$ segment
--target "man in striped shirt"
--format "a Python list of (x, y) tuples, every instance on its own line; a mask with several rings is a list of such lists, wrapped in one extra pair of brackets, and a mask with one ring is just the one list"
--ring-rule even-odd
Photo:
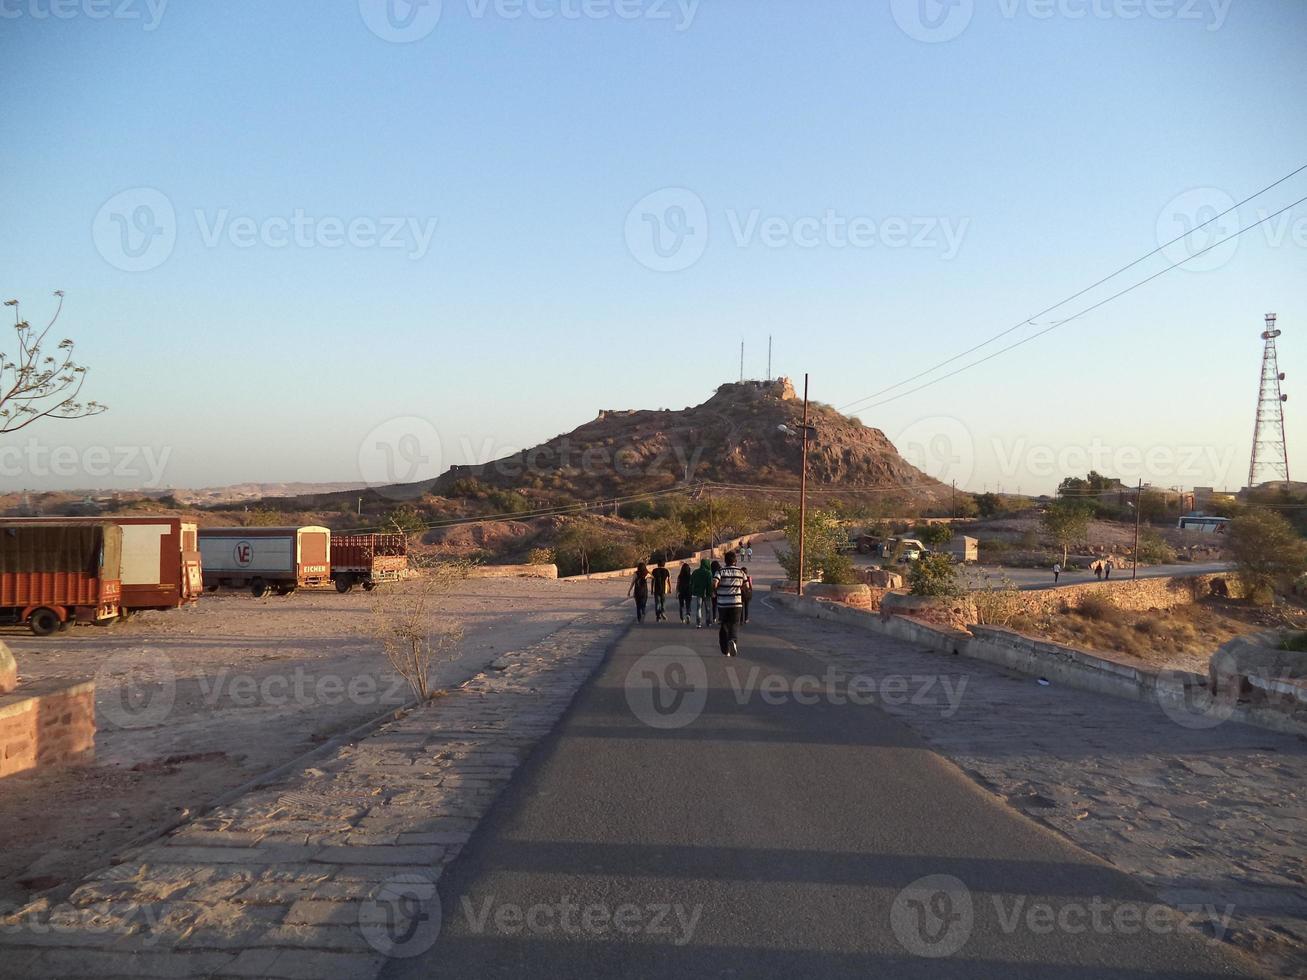
[(729, 657), (738, 656), (737, 633), (743, 610), (743, 588), (745, 581), (744, 573), (736, 566), (737, 554), (732, 551), (724, 555), (725, 566), (714, 576), (714, 588), (720, 617), (719, 642), (722, 654)]

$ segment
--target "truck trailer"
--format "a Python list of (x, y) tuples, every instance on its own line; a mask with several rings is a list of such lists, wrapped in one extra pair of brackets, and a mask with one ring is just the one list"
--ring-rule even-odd
[(382, 582), (401, 580), (408, 570), (407, 536), (403, 534), (333, 534), (331, 540), (331, 576), (338, 592), (348, 593), (356, 583), (369, 592)]
[(0, 521), (0, 619), (11, 624), (26, 624), (37, 636), (46, 636), (73, 623), (107, 623), (120, 615), (122, 529), (111, 523), (26, 523), (19, 521)]
[(147, 609), (163, 610), (181, 607), (198, 599), (203, 590), (201, 563), (195, 522), (178, 517), (137, 515), (96, 518), (14, 518), (13, 523), (48, 525), (61, 523), (83, 525), (111, 523), (122, 529), (121, 579), (121, 609), (124, 614)]
[(328, 528), (320, 526), (293, 527), (246, 527), (200, 528), (198, 534), (205, 588), (212, 591), (222, 588), (248, 588), (255, 597), (261, 597), (271, 590), (280, 595), (289, 595), (298, 587), (318, 585), (331, 581), (331, 534)]

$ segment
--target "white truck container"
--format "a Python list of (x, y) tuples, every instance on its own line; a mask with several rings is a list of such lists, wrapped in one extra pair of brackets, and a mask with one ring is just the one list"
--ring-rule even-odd
[(221, 588), (248, 588), (257, 598), (272, 590), (287, 596), (298, 587), (317, 585), (330, 581), (330, 529), (319, 526), (263, 527), (200, 528), (199, 541), (205, 587), (211, 591)]

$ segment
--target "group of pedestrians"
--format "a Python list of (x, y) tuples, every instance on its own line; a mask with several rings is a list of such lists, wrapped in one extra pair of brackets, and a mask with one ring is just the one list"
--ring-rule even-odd
[[(718, 624), (720, 646), (724, 656), (738, 655), (738, 626), (748, 622), (753, 586), (747, 567), (739, 567), (737, 551), (725, 553), (723, 563), (705, 558), (700, 560), (698, 568), (693, 570), (687, 562), (682, 564), (676, 582), (679, 620), (683, 624), (703, 628)], [(655, 622), (667, 621), (666, 602), (670, 592), (671, 574), (660, 557), (651, 571), (644, 561), (637, 566), (627, 594), (635, 599), (637, 623), (643, 623), (647, 614), (648, 600), (653, 593)], [(744, 549), (746, 555), (751, 555), (752, 550), (746, 541)]]
[[(1098, 580), (1110, 580), (1112, 572), (1115, 566), (1111, 559), (1094, 561), (1090, 567)], [(1052, 566), (1054, 583), (1057, 584), (1064, 569), (1060, 562), (1055, 562)]]

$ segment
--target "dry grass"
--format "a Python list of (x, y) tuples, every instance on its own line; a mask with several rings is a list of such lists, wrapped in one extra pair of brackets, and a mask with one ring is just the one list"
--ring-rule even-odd
[[(1082, 649), (1132, 657), (1154, 667), (1170, 667), (1205, 672), (1211, 655), (1223, 643), (1239, 635), (1286, 624), (1284, 610), (1261, 610), (1236, 601), (1212, 599), (1167, 610), (1129, 611), (1120, 609), (1103, 596), (1087, 596), (1078, 608), (1016, 618), (1011, 627), (1017, 631)], [(1294, 610), (1289, 619), (1303, 621), (1303, 609)]]

